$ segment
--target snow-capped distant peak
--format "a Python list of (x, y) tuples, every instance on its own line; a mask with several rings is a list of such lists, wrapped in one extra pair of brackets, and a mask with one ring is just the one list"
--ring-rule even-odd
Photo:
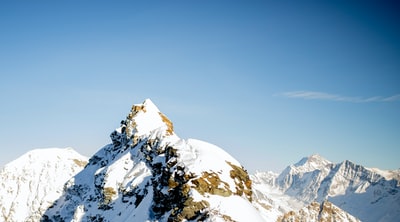
[(323, 167), (332, 163), (321, 156), (317, 154), (310, 155), (312, 156), (302, 158), (300, 161), (293, 165), (296, 167), (307, 168), (311, 170), (317, 169)]

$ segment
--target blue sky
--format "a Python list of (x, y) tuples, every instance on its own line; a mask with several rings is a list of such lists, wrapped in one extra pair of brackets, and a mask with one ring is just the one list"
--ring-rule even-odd
[(218, 145), (230, 153), (252, 172), (257, 169), (278, 171), (306, 156), (317, 153), (334, 162), (348, 159), (365, 166), (386, 169), (400, 168), (400, 48), (399, 4), (387, 1), (278, 1), (119, 1), (0, 1), (0, 104), (1, 166), (34, 148), (71, 146), (88, 157), (109, 142), (109, 135), (127, 115), (132, 104), (150, 98), (174, 123), (176, 133), (183, 138), (196, 138)]

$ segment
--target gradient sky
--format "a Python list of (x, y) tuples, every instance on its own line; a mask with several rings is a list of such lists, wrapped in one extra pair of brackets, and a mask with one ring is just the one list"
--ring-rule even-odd
[(127, 115), (133, 103), (140, 103), (148, 97), (174, 122), (175, 132), (182, 138), (196, 138), (218, 145), (235, 157), (252, 173), (256, 170), (280, 172), (284, 167), (316, 152), (335, 163), (348, 159), (365, 166), (386, 169), (400, 169), (400, 12), (400, 6), (393, 1), (190, 1), (0, 1), (0, 150), (0, 167), (33, 148), (60, 147), (71, 147), (88, 157), (110, 142), (109, 135)]

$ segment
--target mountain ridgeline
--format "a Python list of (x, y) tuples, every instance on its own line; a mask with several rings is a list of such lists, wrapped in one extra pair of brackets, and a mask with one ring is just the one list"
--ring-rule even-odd
[(121, 126), (111, 133), (111, 143), (102, 148), (90, 158), (82, 156), (71, 149), (50, 149), (34, 150), (9, 163), (0, 170), (0, 221), (167, 221), (341, 221), (396, 221), (400, 216), (399, 171), (386, 171), (366, 168), (348, 161), (337, 164), (332, 163), (317, 155), (310, 156), (287, 168), (280, 174), (269, 172), (259, 172), (250, 176), (239, 162), (221, 148), (200, 140), (179, 138), (174, 131), (172, 122), (148, 99), (141, 104), (134, 105), (125, 119), (121, 121)]

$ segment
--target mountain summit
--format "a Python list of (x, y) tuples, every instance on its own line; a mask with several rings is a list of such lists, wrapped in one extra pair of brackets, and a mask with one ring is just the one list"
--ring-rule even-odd
[(326, 166), (332, 163), (324, 158), (318, 154), (317, 154), (310, 155), (312, 156), (302, 158), (300, 161), (295, 164), (294, 165), (294, 166), (303, 168), (314, 169), (318, 169), (318, 168)]
[(249, 176), (237, 160), (221, 149), (214, 145), (201, 141), (192, 139), (184, 140), (179, 138), (174, 132), (172, 122), (148, 99), (141, 104), (134, 105), (125, 120), (121, 121), (121, 126), (111, 134), (112, 143), (104, 147), (91, 157), (86, 167), (65, 184), (63, 195), (43, 214), (42, 221), (163, 221), (264, 221), (252, 204), (252, 185)]
[(133, 136), (138, 138), (143, 136), (150, 135), (154, 130), (164, 131), (165, 135), (170, 135), (174, 134), (173, 131), (173, 126), (171, 121), (163, 114), (159, 110), (150, 99), (146, 99), (142, 104), (133, 105), (132, 108), (125, 121), (122, 121), (122, 127), (116, 130), (120, 133), (125, 132), (128, 137)]

